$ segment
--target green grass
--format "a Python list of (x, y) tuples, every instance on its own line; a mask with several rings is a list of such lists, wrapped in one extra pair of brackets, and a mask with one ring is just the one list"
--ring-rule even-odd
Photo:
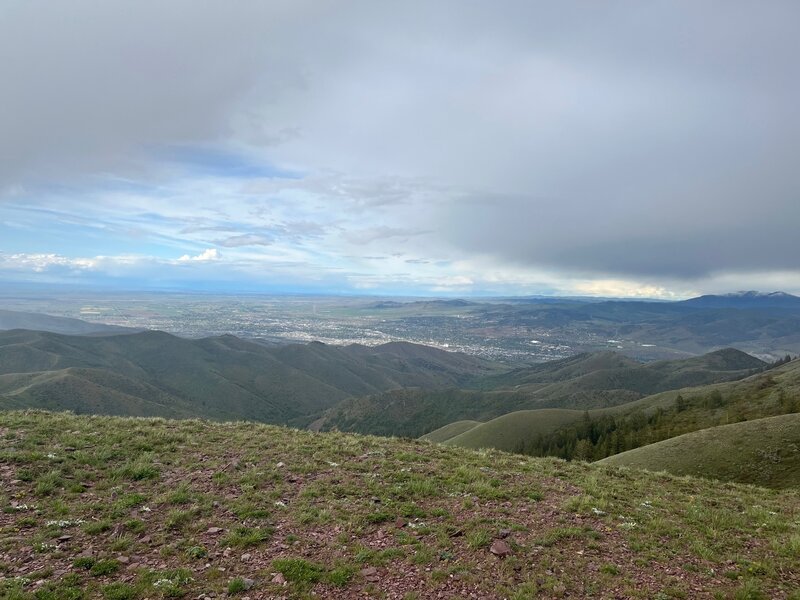
[(686, 434), (609, 457), (600, 462), (604, 464), (637, 468), (653, 471), (666, 471), (678, 475), (691, 475), (778, 488), (797, 487), (800, 482), (800, 414), (790, 414), (710, 428)]
[(227, 535), (222, 538), (223, 543), (230, 546), (245, 548), (259, 545), (267, 540), (271, 537), (272, 532), (272, 528), (255, 527), (251, 527), (243, 526), (237, 526)]
[[(0, 413), (0, 597), (20, 600), (197, 598), (201, 595), (304, 598), (371, 597), (479, 597), (488, 599), (542, 597), (603, 597), (608, 589), (623, 598), (696, 597), (699, 589), (709, 598), (791, 598), (800, 584), (800, 502), (797, 493), (598, 465), (459, 448), (414, 441), (339, 434), (319, 434), (258, 424), (78, 416), (32, 412)], [(489, 551), (499, 537), (508, 541), (513, 554), (499, 559)], [(136, 478), (140, 467), (155, 469), (159, 475)], [(69, 491), (73, 481), (86, 483), (84, 491)], [(271, 581), (280, 572), (287, 585)], [(41, 481), (53, 483), (43, 495)]]
[(436, 443), (441, 443), (466, 432), (482, 423), (478, 421), (468, 420), (462, 420), (451, 423), (422, 436), (419, 438), (424, 440)]
[(492, 447), (499, 450), (514, 451), (519, 447), (521, 441), (534, 437), (538, 434), (551, 432), (582, 419), (583, 411), (560, 409), (540, 409), (513, 412), (496, 418), (471, 428), (463, 433), (451, 437), (445, 441), (445, 445), (450, 445), (476, 449)]

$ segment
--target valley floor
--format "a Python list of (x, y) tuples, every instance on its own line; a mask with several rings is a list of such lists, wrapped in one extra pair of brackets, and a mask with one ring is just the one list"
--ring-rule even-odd
[(428, 443), (333, 433), (319, 434), (265, 425), (78, 416), (37, 412), (9, 412), (0, 414), (0, 596), (15, 599), (54, 599), (105, 598), (112, 600), (177, 597), (196, 598), (446, 598), (800, 598), (800, 497), (795, 493), (548, 459), (534, 459), (495, 451), (479, 452)]

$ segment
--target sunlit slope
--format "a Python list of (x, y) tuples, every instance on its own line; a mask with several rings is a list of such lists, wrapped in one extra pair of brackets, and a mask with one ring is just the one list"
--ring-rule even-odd
[(667, 472), (677, 475), (690, 475), (780, 488), (800, 486), (800, 414), (789, 414), (705, 429), (686, 434), (609, 457), (598, 462), (604, 464)]
[(442, 443), (449, 445), (471, 448), (493, 448), (506, 451), (518, 451), (520, 440), (542, 433), (547, 433), (569, 424), (582, 417), (584, 411), (578, 411), (563, 409), (539, 409), (537, 410), (519, 411), (502, 416), (474, 427), (459, 435), (451, 437)]
[(424, 440), (439, 443), (443, 442), (461, 434), (481, 424), (480, 422), (471, 420), (464, 420), (455, 422), (440, 428), (425, 435), (420, 438)]

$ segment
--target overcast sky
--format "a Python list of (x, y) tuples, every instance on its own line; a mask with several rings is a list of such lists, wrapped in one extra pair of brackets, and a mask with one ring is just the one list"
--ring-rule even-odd
[(0, 281), (74, 282), (128, 288), (165, 286), (210, 289), (401, 294), (559, 294), (682, 297), (696, 293), (755, 289), (800, 292), (800, 35), (800, 3), (793, 1), (664, 1), (454, 2), (72, 1), (0, 0)]

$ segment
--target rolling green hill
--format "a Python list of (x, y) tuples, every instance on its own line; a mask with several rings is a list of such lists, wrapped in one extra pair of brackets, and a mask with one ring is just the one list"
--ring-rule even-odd
[(315, 424), (316, 428), (386, 435), (417, 437), (454, 421), (465, 420), (485, 421), (514, 411), (541, 408), (591, 409), (626, 404), (658, 391), (739, 379), (765, 366), (764, 362), (734, 349), (725, 349), (697, 357), (643, 364), (613, 352), (586, 354), (476, 379), (473, 384), (474, 389), (453, 389), (441, 390), (415, 389), (395, 390), (363, 397), (348, 398), (327, 410)]
[(29, 411), (0, 413), (0, 597), (10, 600), (216, 598), (479, 598), (487, 600), (538, 598), (584, 598), (799, 599), (800, 498), (793, 492), (559, 460), (533, 458), (492, 451), (479, 452), (422, 442), (332, 433), (320, 434), (261, 424), (84, 416)]
[(442, 443), (472, 448), (491, 447), (540, 456), (547, 455), (595, 460), (695, 431), (728, 424), (800, 412), (800, 358), (787, 363), (738, 381), (662, 392), (621, 406), (587, 411), (549, 410), (516, 411), (477, 425), (458, 435), (447, 438)]
[(520, 440), (525, 440), (537, 435), (549, 433), (560, 429), (581, 419), (584, 412), (566, 409), (536, 409), (538, 410), (515, 411), (480, 424), (460, 434), (446, 439), (443, 444), (476, 449), (481, 448), (492, 448), (512, 452), (519, 450), (520, 446)]
[(483, 360), (420, 345), (397, 343), (371, 348), (360, 346), (336, 347), (318, 343), (269, 347), (230, 336), (190, 340), (155, 331), (100, 337), (72, 336), (21, 330), (0, 332), (0, 408), (39, 408), (122, 415), (179, 417), (202, 416), (218, 419), (243, 419), (283, 423), (300, 421), (348, 397), (412, 385), (434, 387), (458, 385), (480, 375), (496, 371), (496, 366)]
[(420, 437), (420, 439), (436, 443), (441, 443), (465, 432), (481, 424), (479, 421), (467, 420), (453, 422)]
[(800, 486), (800, 414), (788, 414), (699, 430), (605, 458), (599, 463), (617, 466), (623, 466), (654, 471), (665, 471), (678, 475), (691, 475), (778, 488)]

